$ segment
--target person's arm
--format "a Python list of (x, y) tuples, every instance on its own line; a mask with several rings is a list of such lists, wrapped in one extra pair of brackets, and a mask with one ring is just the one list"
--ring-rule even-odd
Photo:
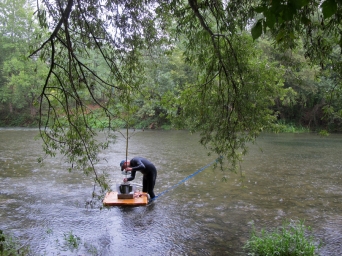
[(132, 171), (137, 171), (146, 169), (145, 168), (145, 166), (139, 158), (138, 159), (134, 159), (134, 163), (135, 162), (133, 166), (131, 168)]
[(127, 178), (127, 181), (131, 181), (135, 179), (136, 171), (132, 170), (131, 172), (131, 176)]

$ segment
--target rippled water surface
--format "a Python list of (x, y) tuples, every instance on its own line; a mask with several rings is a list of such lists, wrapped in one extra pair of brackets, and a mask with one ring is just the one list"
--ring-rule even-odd
[[(137, 131), (129, 141), (129, 158), (139, 155), (148, 158), (157, 165), (158, 173), (155, 194), (162, 194), (151, 204), (145, 207), (106, 207), (102, 209), (85, 207), (86, 203), (90, 201), (93, 189), (92, 176), (87, 177), (80, 173), (68, 173), (64, 157), (47, 158), (44, 166), (37, 165), (37, 158), (42, 155), (41, 142), (33, 138), (38, 134), (38, 130), (12, 129), (0, 129), (0, 229), (10, 232), (23, 242), (30, 245), (35, 255), (241, 255), (241, 248), (248, 238), (254, 223), (255, 229), (280, 227), (284, 220), (305, 220), (305, 224), (312, 227), (315, 240), (323, 242), (323, 247), (319, 250), (320, 255), (339, 255), (342, 250), (342, 135), (333, 135), (323, 138), (313, 134), (264, 134), (257, 140), (257, 144), (252, 146), (241, 167), (245, 178), (241, 184), (240, 175), (213, 169), (213, 164), (170, 190), (168, 190), (185, 178), (213, 162), (216, 157), (207, 155), (206, 151), (198, 144), (198, 137), (183, 131)], [(101, 154), (102, 161), (97, 166), (99, 172), (108, 172), (113, 189), (123, 178), (118, 165), (125, 156), (125, 140), (119, 136), (117, 143)], [(72, 250), (67, 247), (66, 240), (70, 234), (79, 238), (81, 243), (78, 249)], [(141, 175), (137, 174), (135, 183), (141, 184)], [(227, 177), (227, 182), (222, 181), (223, 176)]]

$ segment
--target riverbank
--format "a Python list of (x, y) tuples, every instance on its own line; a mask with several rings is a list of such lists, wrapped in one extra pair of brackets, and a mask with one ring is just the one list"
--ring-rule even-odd
[[(34, 128), (38, 128), (39, 121), (37, 117), (32, 117), (26, 114), (21, 114), (19, 115), (0, 115), (0, 127), (5, 128), (17, 127)], [(301, 133), (310, 132), (309, 128), (298, 125), (291, 123), (279, 122), (274, 125), (274, 127), (271, 132), (280, 133)], [(141, 129), (145, 130), (146, 129), (150, 129), (173, 130), (172, 125), (169, 123), (162, 124), (158, 124), (154, 122), (148, 123), (146, 120), (139, 123), (134, 127), (131, 128)], [(93, 123), (93, 128), (103, 128), (99, 126), (101, 125), (96, 126), (96, 122)], [(120, 128), (126, 128), (123, 123)]]

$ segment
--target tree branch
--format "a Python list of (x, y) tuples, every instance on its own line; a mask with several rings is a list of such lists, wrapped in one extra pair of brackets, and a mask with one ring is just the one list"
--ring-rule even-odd
[(44, 48), (47, 43), (54, 40), (54, 39), (57, 35), (63, 23), (69, 19), (73, 4), (73, 0), (68, 0), (68, 2), (67, 6), (62, 14), (62, 15), (57, 25), (54, 30), (51, 34), (49, 38), (44, 42), (43, 42), (41, 46), (28, 56), (30, 57), (34, 56), (36, 54)]

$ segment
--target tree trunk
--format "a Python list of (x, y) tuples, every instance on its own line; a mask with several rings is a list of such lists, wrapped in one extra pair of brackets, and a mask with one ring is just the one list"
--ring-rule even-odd
[(34, 104), (30, 104), (30, 113), (31, 117), (35, 117), (36, 113), (36, 108), (32, 105)]
[(13, 113), (13, 104), (11, 103), (9, 103), (9, 112), (12, 113)]

